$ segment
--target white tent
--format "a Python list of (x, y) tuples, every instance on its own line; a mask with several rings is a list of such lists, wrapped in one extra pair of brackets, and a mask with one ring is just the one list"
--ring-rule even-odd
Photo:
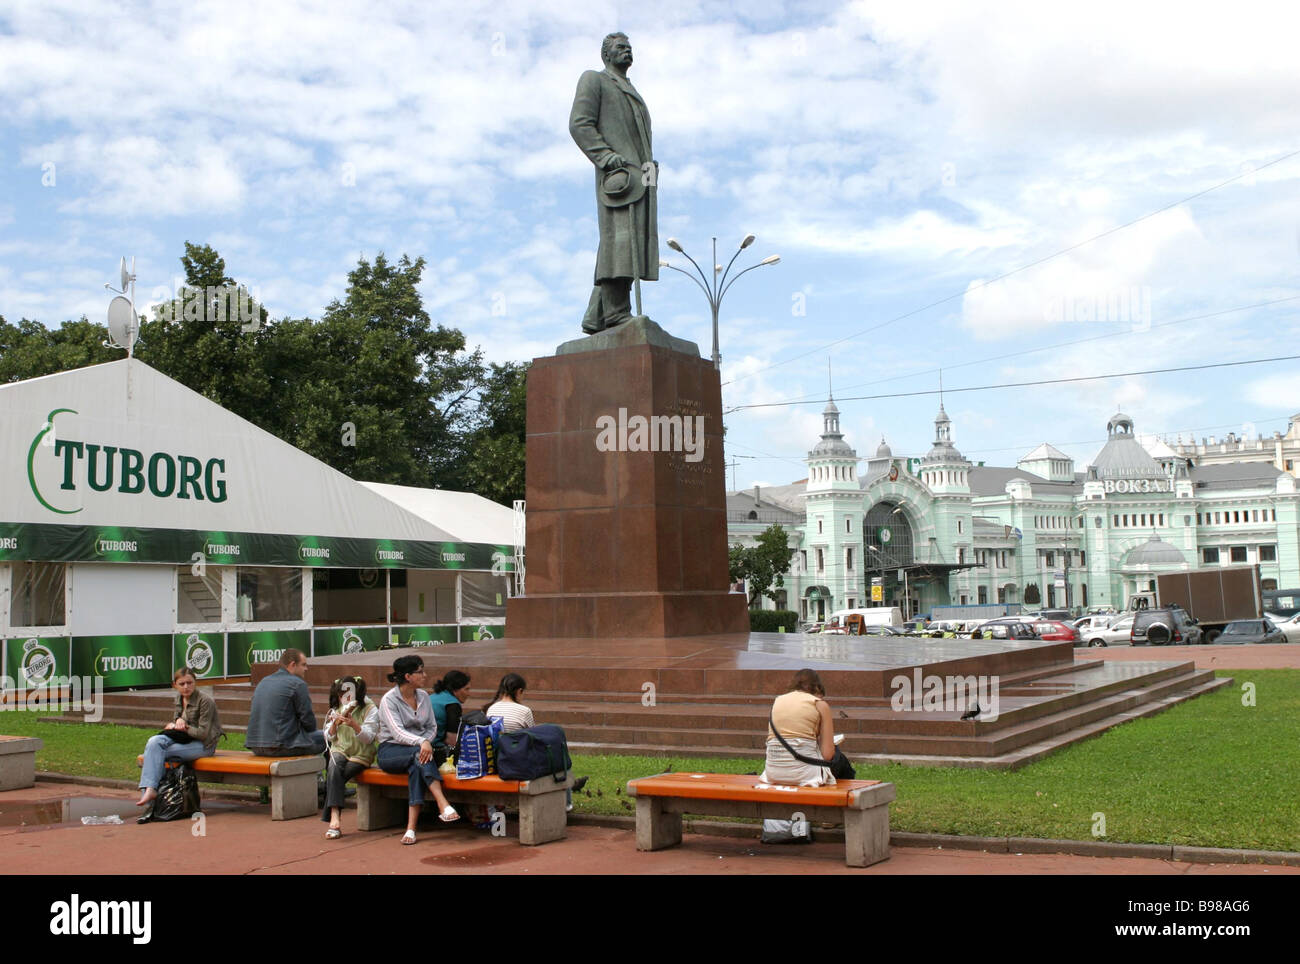
[(249, 563), (493, 569), (493, 553), (513, 554), (513, 512), (478, 496), (357, 482), (135, 359), (124, 360), (0, 386), (0, 453), (0, 558), (161, 562), (187, 562), (196, 550), (215, 560)]

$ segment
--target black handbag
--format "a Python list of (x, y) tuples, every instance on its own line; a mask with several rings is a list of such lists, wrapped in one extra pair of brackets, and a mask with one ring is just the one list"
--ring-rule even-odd
[(776, 729), (773, 720), (770, 714), (769, 723), (772, 732), (784, 748), (798, 761), (809, 765), (829, 768), (836, 780), (843, 780), (854, 779), (856, 775), (853, 765), (842, 751), (837, 747), (830, 761), (805, 756), (795, 751), (785, 740)]
[(194, 769), (188, 765), (170, 767), (166, 770), (160, 782), (157, 795), (146, 812), (137, 822), (141, 824), (149, 822), (166, 822), (190, 817), (201, 809), (198, 782)]
[(515, 780), (531, 780), (550, 775), (556, 783), (562, 783), (572, 766), (563, 729), (555, 724), (543, 724), (529, 728), (500, 734), (497, 740), (497, 772), (502, 779)]

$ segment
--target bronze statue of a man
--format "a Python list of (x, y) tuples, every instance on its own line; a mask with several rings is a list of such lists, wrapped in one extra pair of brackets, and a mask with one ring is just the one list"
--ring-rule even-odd
[(599, 230), (599, 245), (594, 277), (595, 285), (583, 322), (582, 329), (590, 334), (631, 320), (630, 290), (634, 280), (657, 280), (659, 265), (656, 189), (658, 163), (653, 160), (650, 117), (644, 101), (626, 76), (633, 59), (627, 35), (613, 33), (604, 38), (601, 49), (604, 71), (585, 71), (579, 80), (568, 124), (572, 138), (594, 164)]

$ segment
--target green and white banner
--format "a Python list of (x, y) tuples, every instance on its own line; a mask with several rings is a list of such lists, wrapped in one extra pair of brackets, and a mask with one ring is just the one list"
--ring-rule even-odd
[(211, 532), (107, 526), (98, 527), (0, 522), (0, 560), (90, 561), (180, 564), (191, 565), (200, 561), (215, 565), (313, 566), (339, 568), (454, 569), (504, 573), (514, 571), (513, 546), (472, 543), (433, 543), (240, 532)]
[(227, 658), (227, 676), (245, 676), (250, 675), (252, 665), (260, 663), (278, 663), (285, 649), (294, 648), (306, 654), (311, 652), (312, 630), (275, 630), (232, 633), (228, 633)]
[(188, 633), (176, 634), (173, 638), (173, 669), (187, 667), (193, 671), (197, 679), (218, 679), (226, 676), (225, 667), (226, 642), (224, 633)]
[(31, 688), (47, 683), (54, 676), (67, 677), (71, 675), (70, 649), (69, 636), (57, 637), (25, 637), (4, 639), (4, 675), (20, 686)]
[(374, 627), (317, 628), (313, 630), (313, 656), (332, 656), (376, 651), (388, 642), (388, 631), (386, 626)]
[(504, 638), (505, 628), (504, 624), (480, 624), (478, 625), (461, 625), (460, 630), (460, 638), (461, 642)]
[(459, 627), (454, 625), (407, 626), (394, 625), (392, 629), (392, 640), (396, 645), (403, 646), (422, 647), (459, 642)]
[(105, 690), (128, 688), (165, 686), (171, 683), (173, 637), (168, 634), (95, 636), (71, 637), (71, 675), (103, 678)]

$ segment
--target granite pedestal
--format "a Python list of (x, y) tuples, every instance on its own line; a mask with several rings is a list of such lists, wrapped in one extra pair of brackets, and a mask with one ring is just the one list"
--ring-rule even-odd
[(527, 405), (527, 498), (526, 595), (509, 599), (506, 621), (510, 637), (673, 637), (749, 631), (745, 596), (729, 593), (719, 374), (692, 344), (670, 337), (649, 319), (643, 319), (561, 346), (556, 356), (536, 359), (529, 373)]

